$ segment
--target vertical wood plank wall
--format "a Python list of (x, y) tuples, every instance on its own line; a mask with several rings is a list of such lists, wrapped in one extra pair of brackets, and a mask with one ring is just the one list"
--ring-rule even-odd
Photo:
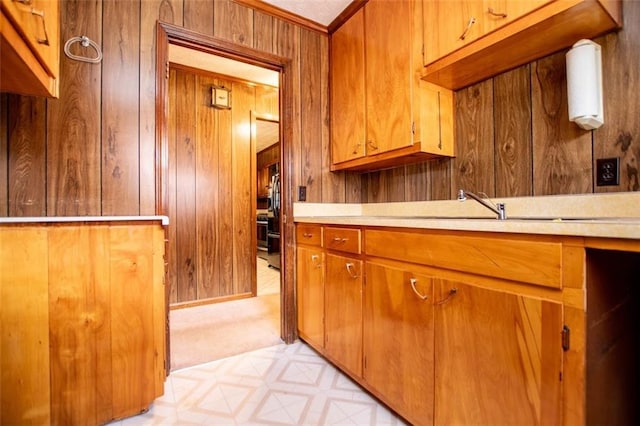
[[(253, 213), (256, 195), (255, 171), (259, 160), (251, 146), (250, 121), (252, 112), (263, 114), (277, 112), (278, 89), (240, 81), (178, 65), (170, 67), (168, 136), (170, 173), (167, 179), (170, 189), (168, 199), (169, 212), (172, 219), (168, 227), (170, 255), (168, 259), (168, 280), (170, 291), (170, 303), (180, 303), (250, 294), (256, 283), (254, 245), (255, 222)], [(213, 85), (231, 88), (231, 110), (211, 108), (211, 89)], [(279, 150), (270, 150), (275, 161), (279, 161)]]
[[(328, 128), (328, 37), (227, 0), (98, 0), (63, 2), (60, 15), (62, 44), (72, 36), (85, 34), (102, 45), (106, 58), (98, 65), (75, 62), (61, 54), (60, 99), (48, 100), (5, 94), (0, 95), (0, 216), (154, 214), (155, 133), (154, 100), (155, 23), (158, 19), (291, 59), (294, 72), (291, 118), (294, 135), (291, 148), (290, 171), (294, 187), (306, 184), (308, 202), (373, 202), (451, 199), (460, 186), (492, 196), (518, 196), (640, 190), (637, 160), (640, 156), (640, 102), (634, 94), (640, 92), (640, 70), (636, 65), (640, 57), (640, 2), (629, 0), (624, 2), (624, 29), (594, 40), (603, 46), (605, 125), (592, 133), (581, 130), (567, 120), (564, 51), (456, 92), (458, 157), (361, 175), (345, 172), (331, 173)], [(592, 177), (596, 158), (621, 156), (621, 185), (597, 188)]]

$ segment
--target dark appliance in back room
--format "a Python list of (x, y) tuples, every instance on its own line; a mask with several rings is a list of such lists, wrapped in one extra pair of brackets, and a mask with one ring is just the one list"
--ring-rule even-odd
[(279, 164), (277, 163), (270, 167), (270, 171), (271, 179), (268, 192), (268, 209), (267, 246), (269, 255), (268, 258), (269, 267), (280, 269), (280, 233), (279, 229), (281, 200), (280, 181), (280, 175)]

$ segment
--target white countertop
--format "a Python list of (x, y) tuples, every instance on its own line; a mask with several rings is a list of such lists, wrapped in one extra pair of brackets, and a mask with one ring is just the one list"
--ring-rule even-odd
[(329, 224), (375, 226), (516, 233), (602, 237), (611, 238), (640, 239), (640, 192), (509, 198), (495, 199), (491, 201), (506, 203), (507, 220), (497, 220), (493, 213), (473, 200), (462, 202), (456, 200), (388, 203), (348, 204), (330, 204), (294, 203), (294, 221)]
[(4, 217), (0, 218), (0, 225), (5, 224), (27, 224), (50, 223), (75, 223), (98, 222), (110, 222), (153, 221), (161, 221), (162, 225), (169, 225), (169, 218), (166, 216), (159, 216), (71, 216), (49, 217)]

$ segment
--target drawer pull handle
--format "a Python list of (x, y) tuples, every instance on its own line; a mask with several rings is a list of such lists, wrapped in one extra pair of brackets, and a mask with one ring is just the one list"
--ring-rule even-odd
[(306, 238), (311, 238), (314, 236), (312, 235), (314, 234), (305, 232), (304, 234), (303, 232), (303, 237)]
[(348, 239), (349, 238), (334, 237), (333, 240), (333, 242), (340, 244), (345, 244)]
[(352, 263), (346, 263), (346, 268), (351, 278), (355, 279), (359, 277), (359, 276), (355, 270), (354, 269), (354, 264)]
[(507, 15), (508, 14), (504, 13), (495, 12), (493, 8), (489, 7), (487, 11), (489, 14), (495, 17), (503, 18), (507, 18)]
[(378, 148), (377, 144), (375, 144), (373, 140), (368, 140), (367, 142), (369, 146), (372, 150), (377, 150)]
[(49, 46), (49, 39), (47, 31), (45, 18), (44, 13), (44, 11), (39, 11), (34, 8), (31, 9), (31, 14), (40, 17), (43, 25), (44, 37), (46, 38), (42, 38), (36, 37), (37, 43)]
[(465, 40), (471, 28), (475, 23), (476, 22), (476, 18), (475, 17), (471, 17), (469, 20), (469, 21), (466, 28), (462, 34), (459, 38), (459, 40)]
[(452, 288), (452, 290), (451, 288), (447, 297), (446, 297), (442, 300), (436, 303), (436, 305), (442, 305), (446, 303), (457, 293), (458, 289), (456, 288)]
[(428, 295), (424, 295), (419, 292), (416, 287), (417, 279), (415, 278), (410, 278), (410, 281), (411, 287), (414, 293), (423, 301), (428, 299)]
[(311, 260), (312, 264), (315, 268), (320, 268), (322, 265), (321, 261), (320, 263), (319, 260), (319, 256), (314, 254), (314, 255), (311, 256)]

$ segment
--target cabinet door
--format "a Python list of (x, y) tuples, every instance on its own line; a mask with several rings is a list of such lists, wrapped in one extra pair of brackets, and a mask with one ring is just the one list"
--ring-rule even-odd
[(362, 371), (362, 261), (352, 258), (327, 253), (326, 258), (325, 305), (325, 354), (344, 369), (357, 377), (361, 377)]
[(425, 0), (423, 4), (424, 22), (424, 65), (428, 64), (456, 50), (481, 36), (483, 32), (484, 6), (482, 0), (453, 0), (449, 1), (435, 0)]
[(315, 348), (320, 349), (324, 347), (324, 255), (320, 249), (308, 248), (297, 246), (297, 312), (298, 328), (300, 336), (308, 343)]
[(11, 0), (1, 0), (3, 9), (17, 25), (17, 30), (23, 37), (29, 47), (35, 54), (38, 59), (45, 68), (48, 74), (54, 78), (58, 76), (59, 62), (59, 54), (58, 50), (59, 44), (59, 5), (58, 0), (33, 0), (26, 2)]
[(365, 47), (366, 69), (366, 79), (367, 155), (374, 155), (412, 145), (412, 83), (416, 74), (412, 68), (412, 42), (414, 1), (405, 1), (370, 0), (364, 7), (366, 43)]
[(541, 6), (554, 0), (484, 0), (483, 15), (483, 33), (488, 33), (519, 18)]
[[(461, 283), (437, 279), (435, 285), (435, 322), (438, 329), (435, 339), (435, 424), (561, 424), (561, 393), (562, 353), (561, 337), (562, 323), (562, 305), (558, 303), (481, 288)], [(450, 293), (455, 288), (457, 293)]]
[(365, 90), (364, 45), (364, 13), (361, 9), (331, 35), (331, 135), (332, 163), (335, 164), (365, 156)]
[(408, 271), (374, 263), (366, 262), (365, 302), (363, 327), (364, 380), (382, 394), (385, 401), (408, 420), (415, 424), (432, 424), (433, 420), (434, 353), (433, 292), (433, 278), (415, 274)]

